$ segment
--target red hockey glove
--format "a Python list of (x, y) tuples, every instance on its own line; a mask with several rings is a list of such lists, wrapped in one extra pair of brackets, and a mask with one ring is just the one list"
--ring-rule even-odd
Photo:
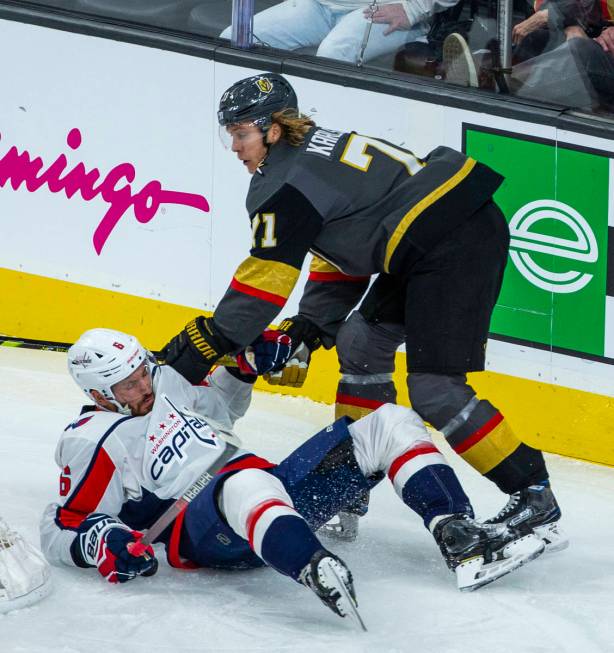
[(71, 550), (73, 558), (78, 566), (96, 566), (100, 574), (110, 583), (123, 583), (133, 579), (140, 575), (149, 576), (156, 574), (158, 564), (151, 546), (145, 546), (140, 543), (142, 533), (132, 530), (109, 516), (102, 514), (92, 514), (81, 524), (78, 535), (74, 542)]

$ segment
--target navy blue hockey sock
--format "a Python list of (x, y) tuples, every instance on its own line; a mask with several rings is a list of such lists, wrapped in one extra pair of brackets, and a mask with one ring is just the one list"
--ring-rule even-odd
[(404, 502), (422, 518), (424, 523), (427, 528), (434, 517), (451, 514), (466, 513), (473, 516), (473, 510), (469, 499), (463, 490), (453, 470), (447, 465), (429, 465), (412, 474), (402, 488), (401, 495)]
[(305, 521), (299, 516), (284, 515), (276, 518), (267, 529), (262, 539), (259, 554), (266, 563), (280, 572), (297, 580), (302, 570), (309, 562), (316, 551), (323, 548), (321, 544), (311, 531)]

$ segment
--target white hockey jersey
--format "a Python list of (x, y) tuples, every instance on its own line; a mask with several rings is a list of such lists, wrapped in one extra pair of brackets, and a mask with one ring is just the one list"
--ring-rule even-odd
[[(170, 367), (160, 366), (153, 369), (154, 405), (147, 416), (134, 417), (97, 409), (86, 410), (63, 431), (54, 456), (60, 469), (59, 499), (45, 508), (40, 527), (42, 551), (51, 563), (74, 565), (70, 550), (76, 530), (90, 513), (103, 513), (121, 519), (134, 528), (147, 528), (174, 499), (179, 497), (224, 450), (225, 442), (219, 439), (208, 424), (193, 413), (207, 417), (228, 429), (246, 411), (251, 399), (252, 385), (237, 379), (221, 367), (208, 377), (208, 386), (193, 386)], [(239, 451), (236, 456), (246, 453)]]

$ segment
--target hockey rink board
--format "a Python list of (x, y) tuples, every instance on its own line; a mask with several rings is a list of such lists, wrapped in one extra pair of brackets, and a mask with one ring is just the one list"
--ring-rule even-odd
[[(218, 98), (236, 80), (259, 71), (173, 52), (2, 20), (0, 52), (7, 65), (0, 111), (0, 254), (3, 295), (0, 334), (69, 343), (87, 328), (106, 325), (136, 333), (147, 346), (157, 350), (194, 315), (213, 310), (249, 247), (251, 235), (244, 206), (249, 177), (219, 139), (215, 115)], [(550, 451), (614, 466), (614, 142), (545, 126), (291, 76), (303, 110), (320, 124), (335, 129), (349, 129), (390, 140), (423, 155), (440, 143), (461, 149), (502, 171), (508, 180), (496, 196), (512, 227), (512, 246), (504, 288), (493, 318), (487, 373), (471, 376), (472, 385), (502, 409), (524, 441)], [(337, 366), (334, 352), (317, 352), (303, 395), (330, 404), (334, 399)], [(403, 353), (399, 351), (396, 378), (401, 400), (407, 402)], [(295, 313), (304, 275), (281, 316)]]

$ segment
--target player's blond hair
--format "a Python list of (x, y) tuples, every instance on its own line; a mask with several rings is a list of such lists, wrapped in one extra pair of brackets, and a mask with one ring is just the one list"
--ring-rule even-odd
[(315, 126), (315, 122), (309, 117), (299, 113), (293, 109), (286, 109), (272, 114), (272, 122), (278, 124), (282, 130), (282, 136), (290, 145), (298, 147), (303, 144), (306, 134), (311, 128)]

